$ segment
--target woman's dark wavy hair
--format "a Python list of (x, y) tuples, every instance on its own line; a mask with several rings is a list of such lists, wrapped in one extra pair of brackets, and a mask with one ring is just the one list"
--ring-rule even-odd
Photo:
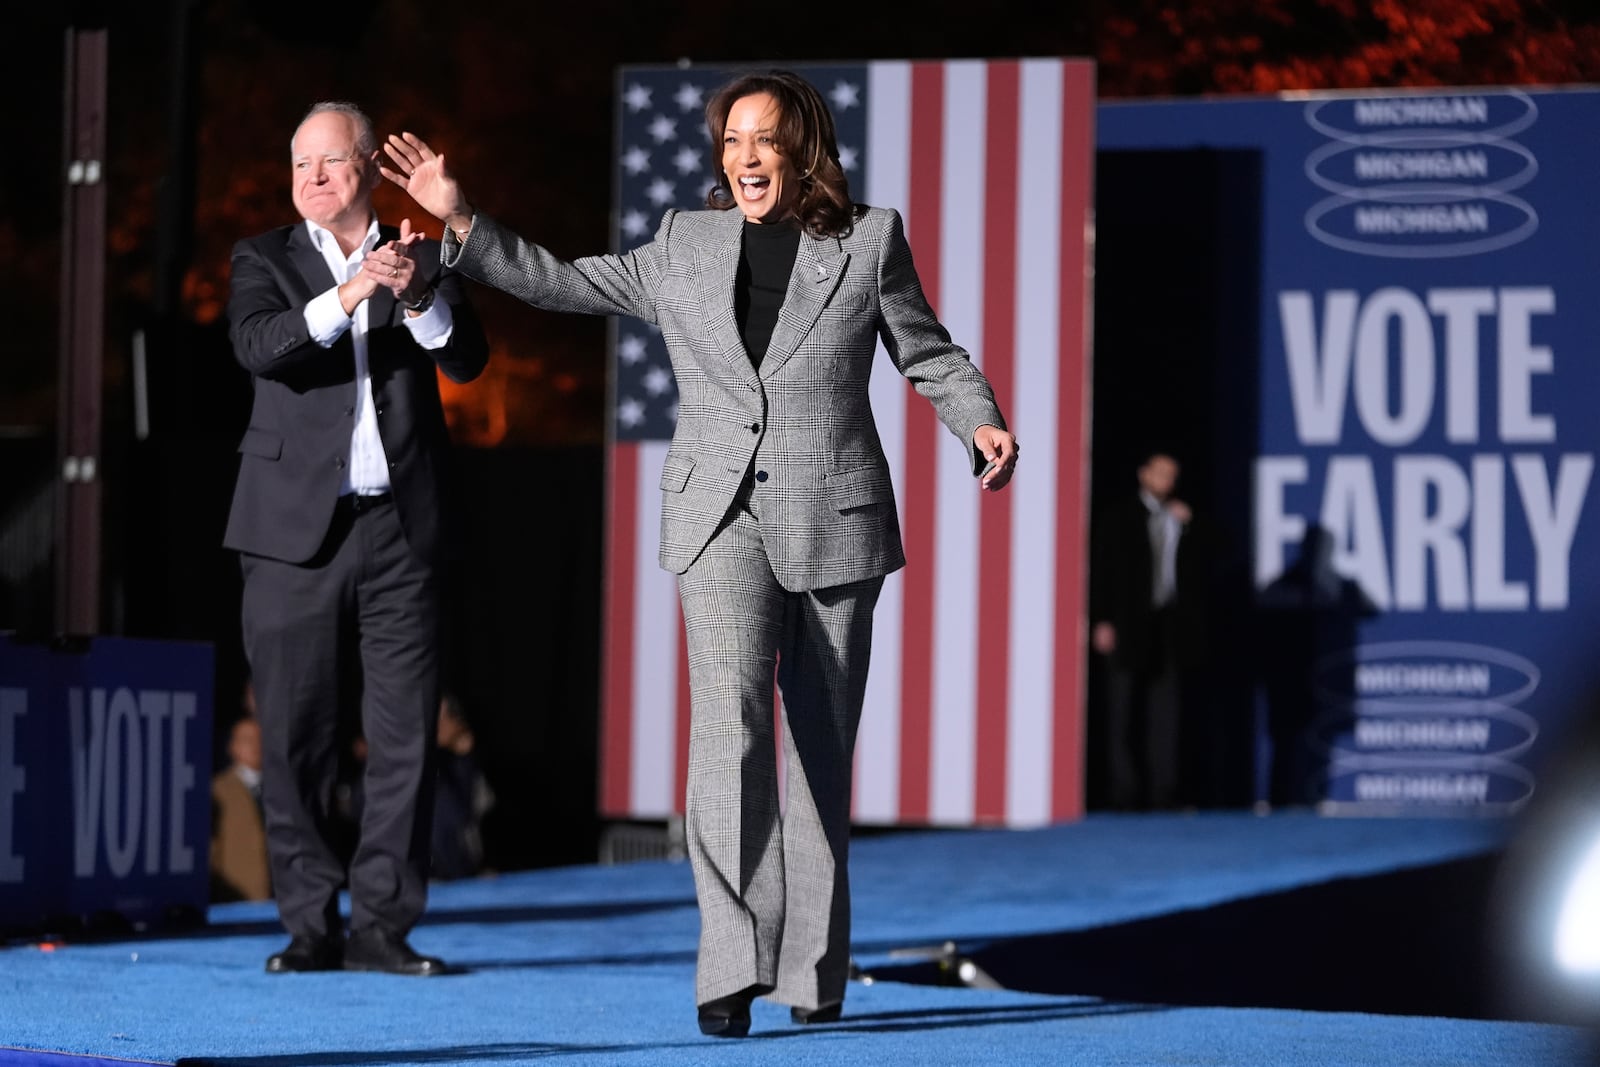
[(833, 117), (818, 89), (796, 74), (782, 69), (742, 74), (715, 91), (706, 106), (706, 122), (711, 141), (712, 170), (717, 182), (706, 196), (706, 207), (725, 211), (737, 206), (728, 177), (722, 166), (723, 141), (728, 117), (734, 103), (744, 97), (767, 92), (776, 102), (779, 116), (774, 138), (779, 152), (793, 163), (799, 173), (801, 192), (794, 209), (796, 218), (807, 233), (817, 237), (845, 237), (852, 231), (854, 220), (866, 211), (866, 206), (853, 203), (839, 158)]

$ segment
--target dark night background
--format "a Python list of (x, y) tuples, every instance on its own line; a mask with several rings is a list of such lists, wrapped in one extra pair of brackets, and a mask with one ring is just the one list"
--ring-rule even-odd
[[(754, 5), (591, 1), (575, 5), (367, 0), (305, 6), (253, 0), (80, 4), (12, 13), (6, 162), (0, 169), (0, 253), (7, 337), (0, 382), (0, 629), (50, 629), (52, 567), (15, 546), (55, 467), (60, 283), (64, 38), (69, 25), (109, 29), (103, 633), (215, 642), (219, 735), (235, 713), (243, 667), (237, 639), (237, 564), (219, 548), (249, 385), (230, 357), (220, 319), (233, 241), (294, 219), (284, 164), (289, 136), (310, 101), (339, 97), (362, 103), (381, 132), (412, 128), (446, 153), (475, 203), (564, 256), (606, 250), (611, 238), (613, 88), (618, 65), (684, 62), (711, 65), (903, 58), (1086, 56), (1096, 59), (1101, 99), (1325, 88), (1591, 82), (1600, 71), (1600, 14), (1590, 0), (1093, 0), (1081, 4), (929, 2), (914, 5)], [(505, 869), (594, 860), (600, 825), (594, 809), (599, 658), (605, 368), (603, 320), (541, 313), (482, 288), (473, 292), (496, 350), (489, 374), (444, 396), (461, 457), (460, 580), (450, 619), (449, 677), (475, 724), (499, 803), (485, 832), (491, 866)], [(1096, 361), (1096, 426), (1160, 367)], [(151, 434), (134, 438), (129, 364), (134, 335), (148, 338)], [(1123, 320), (1104, 271), (1097, 294), (1097, 353)], [(1126, 477), (1113, 448), (1096, 439), (1095, 483)], [(378, 197), (379, 215), (397, 220), (409, 205), (387, 184)], [(1106, 266), (1119, 260), (1100, 233)], [(1203, 474), (1191, 492), (1207, 501)]]

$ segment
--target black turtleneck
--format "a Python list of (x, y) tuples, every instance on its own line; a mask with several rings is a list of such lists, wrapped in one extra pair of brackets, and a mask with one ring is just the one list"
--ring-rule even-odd
[(791, 224), (759, 224), (746, 221), (743, 225), (743, 236), (735, 292), (736, 317), (746, 349), (754, 367), (758, 370), (767, 350), (780, 308), (786, 295), (801, 236), (799, 228)]

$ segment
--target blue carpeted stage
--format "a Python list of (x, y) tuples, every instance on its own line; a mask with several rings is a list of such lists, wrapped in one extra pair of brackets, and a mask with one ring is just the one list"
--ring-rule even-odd
[(749, 1040), (702, 1039), (695, 1026), (691, 977), (698, 926), (688, 865), (669, 861), (546, 870), (437, 886), (413, 944), (460, 967), (463, 973), (434, 980), (339, 974), (267, 976), (262, 962), (284, 942), (270, 905), (213, 907), (207, 927), (189, 932), (48, 945), (12, 943), (0, 957), (0, 1066), (56, 1067), (116, 1061), (274, 1067), (441, 1064), (1054, 1064), (1559, 1067), (1592, 1064), (1591, 1032), (1575, 1022), (1504, 1009), (1494, 985), (1498, 964), (1489, 912), (1510, 827), (1496, 821), (1323, 819), (1308, 813), (1102, 816), (1038, 831), (935, 831), (864, 836), (854, 844), (855, 954), (860, 970), (838, 1025), (794, 1028), (784, 1008), (758, 1001)]

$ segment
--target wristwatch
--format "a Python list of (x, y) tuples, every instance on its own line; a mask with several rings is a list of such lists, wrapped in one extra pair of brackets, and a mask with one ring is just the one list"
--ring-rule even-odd
[(429, 288), (418, 300), (413, 303), (404, 304), (405, 310), (421, 313), (426, 312), (433, 304), (435, 297), (435, 289)]

